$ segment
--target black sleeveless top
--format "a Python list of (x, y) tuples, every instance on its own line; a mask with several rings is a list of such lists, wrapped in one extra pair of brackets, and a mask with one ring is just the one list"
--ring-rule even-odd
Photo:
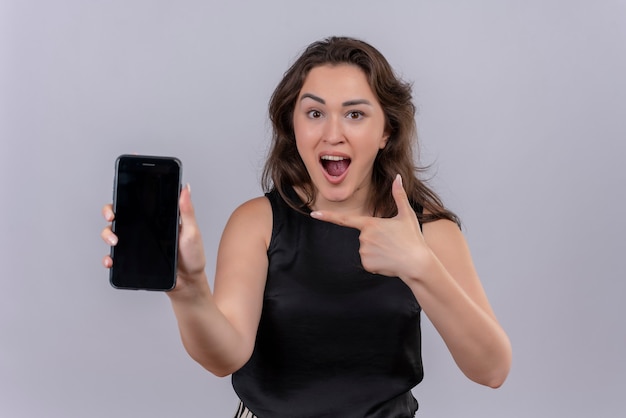
[(411, 291), (401, 279), (368, 273), (362, 267), (359, 254), (359, 231), (314, 219), (289, 207), (276, 190), (266, 194), (273, 209), (273, 230), (268, 252), (269, 262), (263, 307), (254, 350), (250, 360), (232, 376), (233, 387), (244, 404), (259, 418), (414, 418), (418, 403), (410, 392), (423, 378), (421, 356), (420, 307)]

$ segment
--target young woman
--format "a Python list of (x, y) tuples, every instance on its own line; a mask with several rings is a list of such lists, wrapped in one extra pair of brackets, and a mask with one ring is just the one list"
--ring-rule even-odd
[[(413, 159), (416, 131), (410, 86), (397, 78), (386, 59), (371, 45), (353, 38), (333, 37), (311, 44), (289, 69), (271, 97), (270, 116), (274, 129), (272, 147), (262, 176), (266, 194), (243, 204), (232, 213), (220, 241), (213, 292), (209, 287), (205, 269), (204, 251), (191, 200), (189, 186), (180, 193), (181, 225), (177, 286), (169, 294), (186, 351), (201, 365), (219, 377), (232, 374), (233, 387), (242, 401), (236, 417), (256, 416), (260, 418), (353, 417), (401, 418), (414, 416), (418, 405), (410, 390), (423, 378), (420, 345), (420, 313), (423, 309), (437, 329), (462, 372), (474, 381), (495, 388), (504, 382), (511, 364), (511, 347), (486, 298), (457, 219), (419, 178)], [(105, 241), (115, 246), (117, 239), (108, 226), (102, 234)], [(107, 221), (114, 220), (111, 204), (102, 210)], [(114, 260), (106, 255), (104, 265), (110, 268)]]

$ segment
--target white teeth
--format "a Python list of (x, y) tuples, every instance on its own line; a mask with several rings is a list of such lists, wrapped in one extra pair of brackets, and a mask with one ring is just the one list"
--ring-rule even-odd
[(340, 161), (346, 159), (345, 157), (329, 155), (324, 155), (320, 157), (323, 160), (336, 161)]

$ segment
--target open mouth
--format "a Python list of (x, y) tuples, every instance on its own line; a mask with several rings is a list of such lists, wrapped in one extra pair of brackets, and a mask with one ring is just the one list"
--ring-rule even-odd
[(324, 155), (320, 157), (320, 161), (323, 168), (330, 176), (335, 177), (339, 177), (343, 175), (347, 170), (351, 162), (350, 158), (340, 156), (332, 155)]

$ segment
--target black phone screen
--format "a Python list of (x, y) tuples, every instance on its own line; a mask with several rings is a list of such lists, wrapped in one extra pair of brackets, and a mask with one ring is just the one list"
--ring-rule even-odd
[(179, 198), (181, 179), (181, 162), (174, 158), (124, 155), (117, 158), (113, 203), (115, 219), (112, 225), (113, 232), (118, 236), (118, 244), (112, 248), (113, 267), (110, 272), (110, 283), (117, 288), (156, 290), (171, 290), (175, 286), (179, 220)]

